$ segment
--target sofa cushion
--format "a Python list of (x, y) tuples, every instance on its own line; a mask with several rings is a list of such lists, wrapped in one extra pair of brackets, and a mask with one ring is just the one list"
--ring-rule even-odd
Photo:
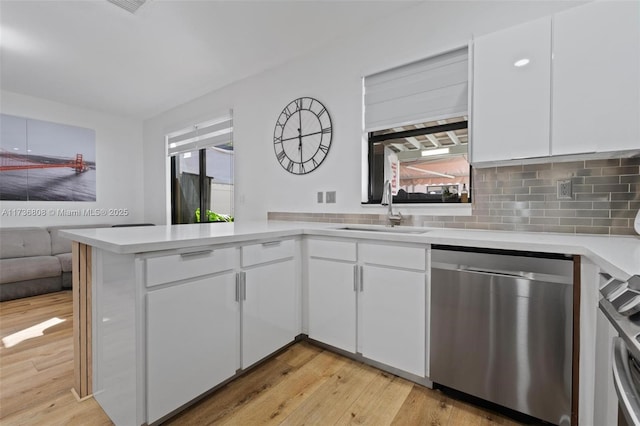
[(51, 226), (46, 229), (50, 232), (51, 244), (51, 254), (54, 255), (72, 252), (72, 241), (67, 238), (60, 235), (60, 230), (73, 229), (96, 228), (109, 227), (110, 225), (99, 224), (97, 225), (73, 225)]
[(47, 278), (41, 278), (33, 280), (29, 280), (10, 283), (0, 285), (0, 302), (20, 298), (34, 296), (42, 294), (60, 291), (65, 288), (61, 286), (60, 277), (49, 277)]
[(54, 256), (58, 258), (58, 259), (60, 263), (62, 272), (71, 272), (72, 270), (72, 253), (64, 253), (62, 254), (58, 254)]
[(51, 241), (49, 233), (45, 228), (29, 227), (23, 227), (21, 228), (0, 228), (0, 259), (19, 258), (37, 256), (51, 256)]
[(62, 272), (59, 260), (53, 256), (34, 256), (32, 257), (27, 257), (8, 259), (0, 259), (0, 284), (10, 283), (20, 281), (27, 280), (50, 277), (60, 276)]

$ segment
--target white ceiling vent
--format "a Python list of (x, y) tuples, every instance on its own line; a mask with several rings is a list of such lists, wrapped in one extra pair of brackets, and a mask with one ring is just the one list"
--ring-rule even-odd
[(146, 0), (106, 0), (113, 4), (133, 14), (144, 4)]

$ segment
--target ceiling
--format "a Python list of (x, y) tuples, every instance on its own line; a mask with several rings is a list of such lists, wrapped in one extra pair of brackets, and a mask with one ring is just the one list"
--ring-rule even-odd
[[(469, 177), (468, 148), (468, 127), (447, 131), (434, 132), (433, 129), (443, 125), (456, 123), (465, 124), (468, 120), (468, 116), (460, 116), (447, 119), (397, 127), (374, 132), (373, 136), (387, 135), (391, 136), (400, 135), (404, 132), (422, 129), (423, 133), (405, 137), (392, 137), (379, 143), (391, 149), (396, 155), (400, 165), (400, 181), (402, 186), (419, 185), (440, 185), (450, 183), (468, 183)], [(447, 152), (439, 152), (445, 148)]]
[[(458, 147), (463, 149), (457, 151), (466, 153), (468, 144), (468, 130), (466, 126), (465, 128), (455, 130), (439, 132), (430, 132), (426, 131), (422, 134), (414, 136), (385, 140), (385, 145), (389, 146), (392, 150), (398, 154), (399, 159), (406, 161), (421, 158), (424, 151), (435, 150), (442, 148), (451, 148)], [(441, 125), (468, 121), (468, 116), (461, 116), (440, 120), (402, 126), (375, 132), (374, 135), (391, 134), (419, 129), (429, 129)]]
[(140, 119), (148, 118), (216, 89), (289, 61), (335, 39), (357, 32), (360, 28), (419, 2), (402, 0), (369, 1), (323, 0), (256, 1), (236, 0), (148, 0), (134, 15), (104, 0), (0, 0), (0, 80), (2, 89), (108, 113)]

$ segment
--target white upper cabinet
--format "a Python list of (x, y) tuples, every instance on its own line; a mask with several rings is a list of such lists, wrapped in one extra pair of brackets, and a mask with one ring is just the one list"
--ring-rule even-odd
[(595, 153), (610, 153), (640, 149), (640, 1), (597, 1), (569, 9), (555, 15), (479, 37), (474, 40), (472, 124), (472, 164), (480, 166), (502, 161)]
[(640, 149), (640, 1), (597, 1), (559, 13), (554, 17), (553, 32), (553, 100), (552, 155)]
[(473, 163), (545, 156), (549, 155), (551, 62), (551, 18), (544, 18), (476, 38), (474, 44), (472, 126), (472, 159)]

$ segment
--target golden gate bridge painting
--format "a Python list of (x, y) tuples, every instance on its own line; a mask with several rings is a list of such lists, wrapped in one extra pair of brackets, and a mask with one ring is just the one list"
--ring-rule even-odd
[(90, 129), (0, 114), (0, 201), (96, 201), (96, 192), (95, 132)]

